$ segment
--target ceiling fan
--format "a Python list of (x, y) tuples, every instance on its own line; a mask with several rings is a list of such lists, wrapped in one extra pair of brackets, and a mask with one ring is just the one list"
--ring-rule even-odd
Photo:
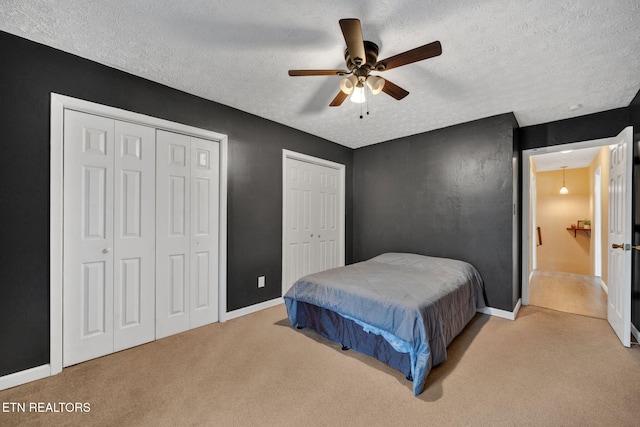
[(383, 92), (398, 100), (402, 99), (410, 93), (385, 78), (369, 74), (374, 71), (381, 72), (423, 60), (440, 55), (442, 51), (440, 42), (436, 41), (393, 56), (382, 60), (378, 61), (378, 47), (375, 43), (363, 40), (361, 24), (358, 19), (341, 19), (339, 22), (347, 47), (345, 51), (345, 62), (348, 70), (289, 70), (288, 75), (293, 76), (347, 76), (340, 81), (340, 91), (330, 104), (331, 107), (340, 106), (350, 94), (352, 102), (361, 103), (365, 102), (365, 86), (369, 87), (373, 95)]

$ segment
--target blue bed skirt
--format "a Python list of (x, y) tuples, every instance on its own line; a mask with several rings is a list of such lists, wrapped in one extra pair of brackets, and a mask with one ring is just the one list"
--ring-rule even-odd
[(411, 372), (411, 363), (410, 354), (398, 352), (380, 335), (367, 332), (357, 323), (330, 310), (308, 303), (297, 301), (297, 327), (308, 328), (313, 330), (323, 337), (364, 354), (375, 358), (395, 369), (403, 373), (406, 377), (410, 378)]

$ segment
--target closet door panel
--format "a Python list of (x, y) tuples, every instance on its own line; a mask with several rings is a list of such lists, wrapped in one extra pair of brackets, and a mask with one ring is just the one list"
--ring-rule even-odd
[(283, 272), (286, 288), (284, 292), (290, 288), (296, 280), (305, 275), (316, 272), (314, 255), (317, 242), (316, 229), (314, 193), (316, 169), (314, 164), (288, 158), (285, 165), (287, 173), (287, 180), (285, 190), (287, 192), (286, 221), (287, 232), (284, 246), (285, 268)]
[(114, 352), (154, 340), (155, 336), (155, 128), (130, 123), (115, 121), (115, 129), (114, 246)]
[(338, 171), (329, 167), (318, 166), (318, 196), (319, 200), (318, 219), (318, 253), (319, 271), (334, 268), (339, 266), (339, 248), (340, 234), (338, 220), (339, 213), (341, 208), (339, 204), (340, 202), (339, 192), (340, 184), (340, 176)]
[(63, 288), (64, 319), (63, 324), (63, 365), (68, 366), (113, 352), (113, 202), (114, 120), (68, 110), (65, 112), (64, 133), (64, 236), (65, 246)]
[(156, 134), (156, 338), (160, 338), (190, 329), (189, 328), (189, 317), (190, 255), (191, 251), (190, 240), (191, 198), (190, 172), (191, 162), (190, 137), (157, 129)]
[(214, 142), (191, 137), (191, 144), (191, 247), (190, 258), (191, 262), (190, 303), (190, 328), (202, 326), (218, 320), (218, 248), (219, 236), (218, 223), (219, 201), (219, 144)]

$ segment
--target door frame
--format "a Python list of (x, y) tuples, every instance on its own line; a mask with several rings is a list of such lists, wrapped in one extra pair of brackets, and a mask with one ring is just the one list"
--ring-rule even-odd
[(282, 198), (283, 202), (282, 209), (282, 259), (281, 296), (285, 295), (285, 268), (286, 270), (285, 243), (287, 240), (287, 209), (288, 203), (286, 187), (287, 179), (287, 169), (286, 167), (287, 159), (293, 159), (330, 168), (338, 171), (340, 176), (340, 195), (339, 200), (340, 208), (338, 217), (339, 237), (339, 249), (338, 260), (339, 266), (345, 266), (345, 248), (346, 244), (345, 233), (345, 221), (346, 217), (345, 196), (346, 185), (345, 181), (346, 175), (346, 166), (342, 164), (300, 153), (284, 149), (282, 151), (282, 175), (283, 179), (282, 184)]
[(211, 140), (220, 143), (220, 180), (219, 233), (219, 272), (218, 276), (219, 290), (219, 322), (226, 321), (227, 267), (227, 166), (228, 139), (227, 135), (120, 109), (66, 96), (51, 92), (50, 151), (50, 351), (49, 376), (62, 372), (63, 336), (63, 238), (63, 220), (64, 216), (63, 205), (64, 117), (64, 110), (68, 109), (134, 123)]
[[(532, 247), (531, 225), (531, 217), (530, 210), (532, 205), (531, 198), (532, 197), (530, 180), (531, 158), (533, 156), (541, 154), (586, 148), (607, 146), (615, 142), (616, 137), (605, 138), (564, 144), (523, 150), (522, 154), (523, 172), (529, 178), (523, 180), (523, 190), (522, 229), (528, 231), (522, 235), (522, 270), (521, 275), (522, 289), (521, 296), (523, 305), (529, 305), (529, 289), (531, 274), (529, 273), (530, 265), (530, 252)], [(628, 206), (629, 216), (631, 213), (631, 206)]]
[[(598, 166), (594, 172), (594, 186), (593, 190), (594, 194), (593, 201), (593, 222), (592, 226), (593, 244), (595, 254), (594, 257), (594, 276), (598, 277), (602, 277), (602, 226), (602, 210), (601, 206), (602, 202), (602, 173), (601, 166)], [(604, 291), (607, 292), (607, 286), (601, 281)]]
[(531, 194), (529, 199), (531, 204), (530, 208), (528, 211), (530, 215), (530, 223), (529, 232), (531, 237), (532, 235), (530, 248), (532, 253), (529, 258), (531, 261), (531, 268), (532, 270), (537, 268), (537, 246), (539, 245), (537, 231), (537, 216), (536, 212), (537, 206), (537, 176), (531, 171), (529, 171), (530, 185), (531, 185), (530, 192)]

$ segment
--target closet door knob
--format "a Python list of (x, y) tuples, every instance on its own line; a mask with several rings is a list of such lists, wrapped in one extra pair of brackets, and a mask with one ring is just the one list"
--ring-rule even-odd
[(102, 250), (103, 254), (107, 254), (107, 253), (111, 252), (111, 248), (106, 248)]

